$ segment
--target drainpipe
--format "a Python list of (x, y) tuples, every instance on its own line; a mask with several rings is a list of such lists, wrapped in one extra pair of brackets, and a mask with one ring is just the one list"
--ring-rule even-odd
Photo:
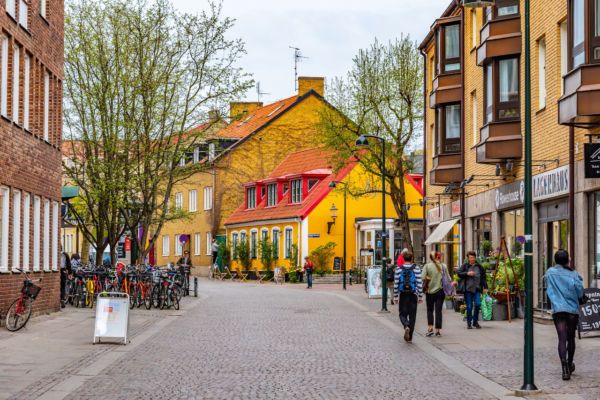
[(574, 151), (575, 129), (573, 126), (569, 126), (569, 201), (569, 229), (570, 233), (569, 238), (569, 247), (571, 255), (571, 266), (577, 265), (575, 247), (575, 203), (575, 155)]
[(427, 118), (427, 86), (428, 82), (427, 69), (427, 62), (428, 62), (426, 53), (421, 48), (420, 52), (423, 57), (423, 67), (424, 85), (423, 89), (424, 95), (424, 108), (423, 121), (424, 119), (423, 128), (424, 129), (423, 136), (423, 193), (424, 193), (423, 197), (424, 203), (422, 208), (423, 216), (423, 243), (421, 244), (425, 262), (427, 251), (425, 243), (428, 234), (427, 229), (427, 181), (428, 177), (427, 164), (427, 135), (428, 131)]
[[(461, 161), (463, 173), (462, 179), (465, 180), (465, 116), (465, 112), (464, 108), (465, 104), (465, 78), (464, 42), (464, 19), (465, 10), (463, 6), (461, 9), (461, 38), (460, 42), (461, 60), (461, 86), (462, 90), (461, 111)], [(460, 216), (461, 230), (460, 229), (461, 237), (461, 245), (459, 255), (459, 265), (462, 265), (462, 260), (466, 252), (466, 237), (465, 214), (465, 188), (461, 189), (460, 200), (461, 212)]]

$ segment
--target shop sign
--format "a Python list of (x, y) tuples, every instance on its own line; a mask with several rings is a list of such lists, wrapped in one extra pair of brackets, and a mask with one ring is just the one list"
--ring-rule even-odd
[(580, 334), (583, 333), (596, 330), (600, 330), (600, 290), (595, 288), (589, 288), (583, 290), (588, 299), (589, 299), (587, 303), (580, 306), (579, 313), (579, 330)]
[(497, 210), (501, 210), (523, 206), (524, 202), (524, 181), (520, 180), (500, 187), (496, 191), (496, 195), (495, 204)]
[(533, 201), (539, 201), (567, 194), (569, 193), (569, 166), (564, 166), (545, 173), (533, 176)]
[(451, 216), (454, 217), (459, 217), (461, 214), (461, 201), (459, 200), (455, 200), (457, 201), (452, 202), (451, 207)]
[(440, 207), (436, 207), (436, 208), (431, 209), (428, 211), (428, 215), (427, 222), (428, 220), (428, 225), (435, 225), (439, 224), (442, 220), (442, 208)]
[(600, 178), (600, 143), (585, 143), (584, 146), (585, 174), (585, 178)]

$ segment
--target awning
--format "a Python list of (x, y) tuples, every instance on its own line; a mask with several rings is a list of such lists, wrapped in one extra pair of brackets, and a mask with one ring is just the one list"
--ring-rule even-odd
[(63, 186), (62, 189), (62, 194), (61, 196), (63, 201), (71, 199), (77, 197), (79, 194), (79, 187), (77, 186)]
[(457, 219), (454, 219), (442, 222), (441, 222), (433, 232), (429, 236), (425, 242), (425, 245), (429, 245), (437, 243), (443, 242), (445, 237), (459, 220)]

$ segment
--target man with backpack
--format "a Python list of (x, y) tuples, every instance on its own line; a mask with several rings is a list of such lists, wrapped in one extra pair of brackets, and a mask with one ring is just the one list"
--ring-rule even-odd
[(405, 330), (404, 340), (411, 343), (413, 335), (416, 319), (417, 305), (422, 302), (422, 278), (421, 269), (413, 263), (413, 253), (406, 251), (403, 256), (404, 258), (404, 264), (396, 269), (394, 283), (394, 297), (398, 299), (400, 320)]

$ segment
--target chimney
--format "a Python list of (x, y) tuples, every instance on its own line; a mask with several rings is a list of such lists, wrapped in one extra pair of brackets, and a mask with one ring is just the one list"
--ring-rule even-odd
[(219, 110), (217, 109), (212, 109), (208, 111), (208, 118), (210, 123), (214, 123), (219, 121), (221, 119)]
[(231, 121), (243, 119), (247, 115), (252, 113), (263, 106), (263, 102), (230, 102), (230, 117)]
[(302, 96), (311, 90), (313, 90), (321, 96), (324, 96), (324, 77), (298, 77), (298, 96)]

